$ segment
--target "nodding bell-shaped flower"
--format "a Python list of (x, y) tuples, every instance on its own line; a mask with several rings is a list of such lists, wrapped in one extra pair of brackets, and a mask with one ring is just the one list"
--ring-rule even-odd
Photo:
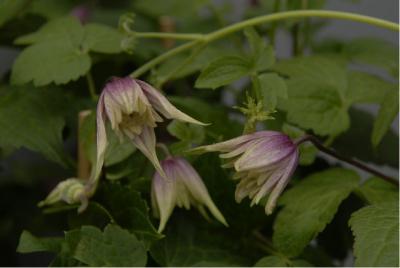
[(216, 206), (212, 200), (205, 185), (197, 172), (185, 159), (178, 157), (169, 157), (161, 162), (162, 167), (167, 175), (167, 179), (161, 176), (158, 171), (155, 174), (152, 181), (152, 187), (151, 196), (153, 212), (154, 216), (160, 218), (160, 222), (158, 231), (162, 232), (167, 222), (173, 211), (175, 206), (182, 207), (189, 209), (191, 205), (197, 208), (204, 217), (208, 219), (208, 215), (205, 209), (206, 206), (213, 216), (222, 223), (227, 226), (226, 220)]
[(114, 78), (107, 83), (100, 97), (97, 108), (97, 159), (96, 166), (93, 170), (90, 181), (91, 184), (95, 184), (100, 174), (104, 159), (105, 152), (107, 145), (107, 139), (105, 123), (108, 119), (114, 132), (122, 139), (125, 137), (130, 139), (137, 148), (149, 159), (160, 174), (165, 175), (161, 167), (155, 151), (156, 141), (154, 130), (158, 122), (163, 122), (161, 115), (168, 119), (175, 119), (196, 124), (205, 125), (180, 111), (175, 107), (158, 91), (150, 85), (142, 81), (128, 77), (122, 78)]
[(50, 193), (45, 200), (41, 201), (38, 205), (40, 207), (48, 205), (51, 205), (60, 201), (64, 201), (68, 204), (74, 204), (82, 201), (82, 207), (86, 208), (87, 204), (87, 201), (85, 189), (85, 181), (75, 178), (70, 178), (63, 181), (58, 184)]
[(195, 148), (194, 151), (218, 151), (224, 153), (219, 156), (228, 160), (222, 167), (229, 168), (233, 167), (236, 172), (233, 179), (240, 180), (237, 186), (235, 196), (236, 201), (241, 202), (247, 195), (252, 201), (251, 205), (257, 204), (264, 196), (269, 195), (265, 210), (268, 215), (272, 213), (278, 198), (288, 183), (290, 178), (297, 166), (299, 154), (297, 146), (289, 137), (279, 132), (271, 131), (260, 131), (251, 134), (245, 135), (219, 143)]

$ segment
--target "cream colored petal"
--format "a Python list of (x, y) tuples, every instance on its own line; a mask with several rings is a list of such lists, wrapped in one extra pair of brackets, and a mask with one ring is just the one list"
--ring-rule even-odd
[(140, 85), (152, 106), (165, 117), (168, 119), (175, 119), (186, 122), (195, 124), (204, 125), (208, 125), (201, 122), (191, 117), (184, 113), (179, 110), (168, 101), (166, 97), (162, 95), (159, 91), (155, 89), (150, 85), (140, 80), (136, 80)]
[(286, 168), (286, 169), (284, 173), (275, 187), (271, 193), (268, 199), (265, 209), (267, 215), (273, 214), (272, 213), (274, 208), (275, 208), (277, 200), (280, 195), (283, 191), (290, 180), (290, 178), (294, 172), (297, 166), (298, 162), (298, 151), (294, 152), (290, 159), (286, 164), (285, 162)]
[(156, 140), (154, 130), (153, 128), (146, 126), (145, 125), (142, 130), (141, 134), (136, 136), (132, 139), (133, 144), (149, 159), (157, 171), (162, 177), (167, 178), (167, 177), (159, 162), (156, 152), (155, 145), (156, 147)]
[[(192, 152), (197, 153), (218, 151), (228, 153), (236, 149), (240, 146), (250, 146), (246, 144), (251, 141), (257, 142), (260, 139), (277, 135), (282, 135), (281, 133), (273, 131), (260, 131), (254, 133), (240, 136), (226, 141), (213, 144), (204, 146), (197, 147), (189, 151)], [(250, 144), (252, 145), (254, 143), (253, 142)]]
[(166, 180), (162, 177), (156, 172), (153, 178), (152, 185), (152, 198), (153, 210), (156, 210), (160, 218), (159, 228), (157, 229), (160, 234), (164, 229), (168, 220), (172, 213), (175, 206), (176, 200), (176, 185), (174, 180)]
[(97, 127), (97, 150), (95, 167), (92, 170), (91, 175), (88, 181), (88, 185), (94, 188), (100, 176), (104, 160), (106, 149), (108, 143), (107, 141), (107, 137), (105, 125), (105, 119), (106, 121), (104, 110), (104, 93), (100, 97), (97, 107), (97, 113), (96, 117)]
[(194, 168), (184, 159), (180, 158), (177, 161), (180, 168), (176, 170), (176, 175), (177, 183), (181, 183), (186, 186), (187, 191), (189, 191), (195, 200), (201, 204), (204, 204), (209, 210), (214, 217), (227, 227), (228, 225), (224, 217), (212, 200), (209, 194), (207, 189), (202, 180)]

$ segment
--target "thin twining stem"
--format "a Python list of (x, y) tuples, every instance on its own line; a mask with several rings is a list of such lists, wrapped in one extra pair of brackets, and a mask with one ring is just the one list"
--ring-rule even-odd
[[(388, 29), (394, 31), (399, 31), (399, 25), (392, 22), (376, 18), (352, 13), (336, 11), (316, 10), (298, 10), (294, 11), (281, 12), (257, 17), (242, 21), (228, 26), (207, 34), (174, 34), (176, 38), (193, 40), (168, 51), (151, 60), (130, 74), (134, 78), (139, 77), (163, 61), (195, 46), (200, 43), (209, 43), (222, 38), (233, 33), (244, 29), (244, 28), (275, 21), (290, 19), (306, 18), (313, 17), (327, 18), (349, 20), (368, 24)], [(136, 37), (149, 38), (166, 38), (165, 33), (136, 33)]]
[(388, 176), (360, 162), (350, 158), (343, 156), (339, 154), (335, 151), (331, 149), (324, 146), (315, 136), (310, 135), (306, 135), (294, 142), (298, 145), (299, 145), (304, 142), (308, 141), (314, 144), (319, 150), (336, 158), (340, 160), (350, 164), (363, 170), (379, 177), (387, 181), (388, 182), (393, 184), (399, 187), (399, 181), (396, 179)]

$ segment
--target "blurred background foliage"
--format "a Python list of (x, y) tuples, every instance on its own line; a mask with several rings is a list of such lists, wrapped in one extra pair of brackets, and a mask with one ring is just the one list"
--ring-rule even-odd
[[(44, 46), (40, 59), (27, 58), (9, 65), (3, 61), (0, 82), (0, 194), (2, 203), (0, 214), (0, 265), (5, 266), (66, 265), (83, 265), (59, 253), (54, 261), (54, 254), (44, 253), (21, 255), (16, 250), (22, 230), (26, 229), (37, 236), (63, 236), (63, 232), (89, 224), (103, 229), (110, 221), (109, 211), (120, 226), (133, 232), (149, 246), (149, 265), (174, 266), (254, 265), (266, 252), (253, 242), (259, 233), (271, 238), (276, 214), (267, 217), (261, 207), (250, 208), (248, 200), (236, 205), (234, 201), (234, 184), (226, 170), (219, 168), (220, 160), (214, 155), (190, 158), (230, 225), (230, 229), (223, 229), (217, 224), (204, 221), (197, 212), (177, 210), (170, 222), (164, 239), (150, 247), (150, 241), (160, 239), (153, 226), (155, 222), (148, 211), (150, 183), (153, 171), (147, 160), (133, 148), (120, 143), (112, 134), (105, 164), (105, 179), (87, 211), (78, 217), (74, 208), (62, 206), (42, 211), (36, 206), (60, 180), (77, 175), (78, 139), (87, 158), (92, 162), (95, 151), (95, 122), (94, 111), (78, 125), (78, 113), (83, 110), (94, 110), (96, 103), (88, 93), (88, 79), (92, 79), (98, 94), (109, 77), (127, 75), (151, 59), (183, 41), (132, 38), (117, 31), (119, 19), (123, 14), (134, 13), (134, 30), (140, 32), (158, 32), (207, 33), (244, 19), (286, 10), (324, 9), (329, 1), (317, 0), (234, 1), (186, 0), (129, 0), (123, 1), (79, 0), (2, 0), (0, 4), (0, 48), (10, 55), (17, 55), (29, 45), (38, 47), (34, 37), (25, 36), (36, 31), (48, 21), (70, 15), (79, 17), (83, 26), (93, 22), (112, 28), (117, 40), (124, 40), (125, 47), (115, 49), (111, 43), (104, 47), (83, 43), (89, 47), (78, 60), (89, 62), (66, 69), (60, 77), (50, 76), (52, 65), (47, 66), (43, 58), (56, 59), (59, 55), (53, 45)], [(262, 128), (282, 130), (295, 139), (307, 131), (318, 135), (340, 152), (369, 163), (392, 167), (386, 171), (398, 174), (398, 133), (391, 128), (391, 122), (397, 115), (398, 104), (391, 101), (399, 96), (391, 93), (398, 89), (398, 45), (375, 38), (316, 38), (331, 21), (316, 19), (298, 20), (294, 19), (255, 27), (266, 45), (267, 54), (257, 70), (260, 81), (267, 81), (264, 93), (275, 98), (265, 100), (269, 107), (273, 106), (275, 120), (267, 120)], [(171, 151), (178, 154), (195, 145), (221, 141), (241, 134), (245, 118), (231, 105), (241, 105), (245, 100), (245, 89), (252, 87), (248, 69), (234, 69), (226, 81), (212, 81), (207, 74), (218, 71), (208, 69), (210, 63), (221, 57), (234, 55), (246, 62), (264, 56), (255, 54), (250, 34), (237, 33), (211, 44), (193, 56), (190, 65), (180, 68), (193, 51), (177, 55), (154, 68), (145, 78), (162, 89), (179, 109), (204, 122), (212, 122), (206, 129), (176, 122), (164, 123), (157, 130), (158, 139), (169, 144)], [(362, 189), (345, 197), (332, 221), (300, 255), (290, 260), (290, 265), (312, 264), (316, 266), (349, 265), (353, 238), (347, 224), (350, 214), (363, 206)], [(337, 164), (318, 155), (312, 146), (303, 146), (301, 164), (290, 184), (295, 185), (303, 178)], [(360, 105), (365, 103), (388, 108), (379, 110), (377, 117)], [(328, 82), (330, 88), (322, 95), (316, 94)], [(398, 8), (395, 1), (385, 1), (382, 5)], [(327, 107), (327, 115), (321, 115), (317, 105)], [(357, 8), (360, 1), (345, 1)], [(286, 52), (277, 47), (285, 41)], [(280, 89), (288, 91), (286, 95), (279, 95)], [(197, 89), (218, 87), (222, 90)], [(310, 99), (319, 103), (314, 107)], [(294, 59), (287, 61), (280, 60), (289, 57)], [(282, 262), (277, 256), (273, 261)]]

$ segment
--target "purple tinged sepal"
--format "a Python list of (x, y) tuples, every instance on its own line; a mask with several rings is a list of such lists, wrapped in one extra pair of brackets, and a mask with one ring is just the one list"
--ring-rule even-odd
[(226, 168), (233, 168), (236, 172), (234, 176), (234, 180), (239, 180), (235, 194), (235, 198), (237, 202), (241, 202), (245, 197), (249, 197), (252, 201), (251, 205), (258, 204), (262, 198), (268, 195), (268, 200), (265, 209), (267, 215), (271, 214), (276, 205), (277, 199), (285, 188), (289, 181), (298, 164), (299, 152), (297, 147), (289, 137), (279, 132), (271, 131), (260, 131), (254, 133), (241, 136), (233, 139), (218, 143), (199, 147), (192, 150), (195, 152), (209, 152), (216, 151), (221, 152), (220, 157), (226, 159), (227, 162), (222, 166)]
[(166, 176), (158, 160), (155, 149), (156, 141), (154, 130), (158, 123), (163, 121), (162, 116), (168, 119), (175, 119), (186, 122), (196, 124), (205, 125), (180, 111), (169, 102), (163, 95), (150, 85), (142, 81), (128, 77), (122, 78), (114, 78), (107, 83), (100, 97), (97, 108), (97, 151), (96, 164), (91, 175), (88, 190), (96, 185), (104, 162), (105, 153), (107, 146), (106, 121), (109, 121), (112, 129), (120, 139), (128, 138), (152, 163), (157, 171), (164, 177)]
[(161, 176), (157, 170), (153, 178), (151, 195), (153, 212), (154, 216), (160, 218), (160, 222), (158, 230), (161, 233), (164, 229), (167, 222), (172, 213), (175, 206), (182, 208), (188, 209), (192, 206), (196, 207), (200, 212), (204, 216), (208, 219), (208, 214), (205, 209), (205, 206), (213, 216), (224, 225), (227, 226), (227, 222), (212, 200), (205, 185), (199, 175), (189, 162), (180, 157), (169, 157), (161, 162), (161, 165), (167, 175), (167, 179)]

